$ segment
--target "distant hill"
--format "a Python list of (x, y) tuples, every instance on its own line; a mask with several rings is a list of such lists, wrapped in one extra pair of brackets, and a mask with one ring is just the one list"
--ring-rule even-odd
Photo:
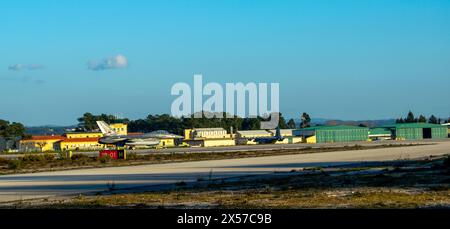
[(374, 127), (388, 125), (395, 124), (396, 120), (394, 119), (388, 119), (384, 120), (363, 120), (353, 121), (333, 120), (329, 120), (324, 123), (324, 125), (352, 125), (356, 126), (362, 124), (368, 127)]
[(49, 125), (47, 126), (27, 127), (26, 128), (26, 133), (32, 135), (59, 135), (63, 134), (68, 131), (66, 130), (71, 130), (75, 128), (76, 126), (77, 125), (69, 126), (53, 126)]
[[(312, 124), (316, 124), (323, 125), (328, 121), (331, 119), (319, 118), (312, 118), (311, 121)], [(301, 119), (297, 118), (294, 119), (294, 120), (298, 126), (301, 122)], [(290, 119), (285, 119), (288, 120)]]

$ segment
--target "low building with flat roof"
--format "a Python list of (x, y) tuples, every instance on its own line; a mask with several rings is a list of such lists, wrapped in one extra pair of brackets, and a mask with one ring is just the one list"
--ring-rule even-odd
[(122, 135), (127, 135), (128, 133), (128, 125), (124, 123), (112, 123), (114, 124), (109, 124), (109, 125), (117, 134)]
[(186, 129), (185, 132), (185, 139), (216, 139), (231, 138), (231, 135), (227, 133), (226, 129), (220, 128), (195, 128), (191, 129)]
[(442, 124), (442, 125), (447, 127), (448, 129), (448, 137), (450, 137), (450, 123), (446, 123)]
[(35, 152), (39, 151), (41, 152), (50, 151), (54, 151), (58, 149), (55, 147), (57, 143), (66, 139), (66, 136), (56, 135), (43, 136), (39, 135), (40, 136), (34, 135), (36, 136), (31, 136), (31, 138), (25, 139), (19, 141), (19, 151), (24, 152)]
[(72, 138), (70, 139), (68, 138), (62, 141), (57, 142), (55, 147), (58, 151), (62, 151), (75, 150), (73, 151), (82, 150), (100, 150), (105, 148), (105, 145), (101, 144), (98, 142), (99, 138), (95, 138), (89, 137), (91, 138)]
[(103, 137), (103, 134), (100, 132), (68, 132), (63, 135), (64, 136), (69, 139), (82, 138), (98, 138)]
[[(293, 131), (294, 133), (294, 129), (280, 129), (280, 132), (283, 137), (287, 137), (294, 136)], [(271, 129), (273, 130), (268, 130), (272, 135), (273, 136), (277, 135), (276, 134), (276, 129)]]
[(270, 137), (274, 135), (274, 134), (269, 131), (265, 130), (240, 130), (236, 131), (236, 138), (248, 138), (265, 137)]
[(233, 140), (232, 134), (228, 134), (226, 130), (222, 128), (194, 128), (192, 129), (187, 129), (184, 131), (185, 135), (183, 141), (189, 145), (195, 147), (205, 147), (226, 146), (231, 146), (236, 144), (234, 138)]
[(305, 143), (327, 143), (338, 142), (361, 141), (365, 141), (369, 140), (369, 128), (365, 127), (354, 126), (342, 125), (338, 125), (336, 126), (317, 126), (311, 127), (295, 130), (293, 132), (295, 136), (299, 136), (303, 137)]
[(393, 139), (400, 140), (412, 140), (433, 139), (442, 139), (448, 137), (448, 128), (445, 126), (437, 124), (425, 123), (401, 123), (396, 125), (385, 126), (393, 131)]

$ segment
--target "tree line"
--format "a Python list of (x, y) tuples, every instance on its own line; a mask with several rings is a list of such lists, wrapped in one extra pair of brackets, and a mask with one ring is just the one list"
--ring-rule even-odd
[[(229, 130), (233, 127), (233, 130), (256, 130), (260, 129), (260, 123), (266, 120), (262, 117), (250, 118), (244, 118), (236, 116), (232, 118), (208, 118), (203, 115), (199, 118), (194, 118), (194, 114), (188, 117), (177, 118), (167, 114), (149, 114), (146, 118), (133, 120), (126, 118), (117, 118), (117, 116), (105, 114), (95, 115), (91, 113), (85, 113), (82, 117), (78, 118), (78, 123), (79, 122), (77, 130), (82, 131), (90, 131), (98, 129), (96, 121), (104, 121), (109, 124), (116, 123), (124, 123), (128, 124), (128, 132), (150, 132), (158, 130), (165, 130), (182, 136), (184, 129), (220, 127)], [(298, 125), (293, 118), (286, 121), (282, 114), (280, 112), (279, 127), (282, 129), (287, 129), (306, 128), (311, 126), (311, 118), (309, 114), (305, 112), (301, 114)], [(444, 122), (450, 122), (450, 120), (442, 120), (432, 115), (427, 119), (423, 114), (416, 118), (410, 110), (406, 118), (400, 118), (396, 120), (396, 123), (410, 123), (425, 122), (437, 124)], [(227, 117), (226, 113), (222, 113), (221, 117)]]
[(11, 123), (8, 121), (0, 119), (0, 137), (5, 139), (8, 140), (15, 140), (29, 137), (25, 132), (26, 130), (23, 124), (17, 122), (13, 122)]
[[(91, 113), (85, 113), (82, 117), (78, 118), (78, 122), (79, 122), (77, 130), (82, 131), (90, 131), (98, 129), (96, 121), (104, 121), (109, 124), (116, 123), (128, 123), (128, 132), (149, 132), (159, 130), (165, 130), (177, 134), (183, 134), (184, 129), (199, 128), (221, 127), (227, 130), (231, 130), (231, 126), (235, 130), (255, 130), (260, 129), (260, 123), (266, 119), (261, 117), (251, 118), (245, 118), (234, 116), (233, 118), (207, 118), (203, 114), (201, 118), (194, 118), (194, 116), (177, 118), (168, 114), (154, 115), (150, 114), (144, 119), (131, 120), (127, 118), (116, 118), (115, 116), (106, 114), (95, 115)], [(294, 119), (287, 120), (287, 122), (280, 112), (279, 127), (282, 129), (294, 129), (298, 127)], [(309, 127), (310, 125), (311, 119), (307, 113), (303, 113), (300, 119), (301, 120), (300, 127)], [(226, 117), (226, 113), (222, 113), (221, 116)]]
[(450, 118), (449, 116), (448, 120), (443, 120), (440, 118), (435, 117), (437, 116), (432, 115), (427, 119), (424, 115), (420, 115), (417, 117), (415, 117), (414, 113), (411, 111), (409, 111), (406, 117), (407, 118), (400, 117), (402, 118), (396, 119), (396, 123), (428, 123), (426, 122), (433, 124), (440, 124), (444, 122), (450, 122)]

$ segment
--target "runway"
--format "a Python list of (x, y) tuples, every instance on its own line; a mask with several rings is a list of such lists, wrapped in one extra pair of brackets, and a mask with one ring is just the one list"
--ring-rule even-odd
[(241, 176), (272, 173), (278, 171), (288, 171), (307, 167), (326, 166), (362, 162), (385, 161), (403, 159), (412, 159), (426, 156), (450, 154), (450, 141), (439, 141), (431, 145), (358, 150), (326, 152), (306, 154), (288, 155), (248, 158), (205, 161), (174, 163), (119, 167), (73, 170), (0, 176), (0, 202), (65, 195), (71, 195), (81, 193), (105, 191), (112, 185), (117, 189), (154, 185), (173, 184), (179, 182), (193, 182), (203, 179)]
[[(127, 150), (128, 153), (135, 153), (140, 155), (153, 154), (190, 153), (213, 153), (236, 152), (260, 151), (281, 150), (279, 149), (288, 150), (293, 150), (309, 148), (321, 148), (326, 147), (330, 148), (334, 147), (355, 146), (353, 145), (368, 146), (378, 146), (392, 144), (390, 145), (413, 144), (421, 144), (430, 142), (428, 141), (377, 141), (373, 142), (361, 141), (357, 141), (353, 142), (346, 142), (328, 143), (306, 144), (273, 144), (251, 145), (220, 146), (218, 147), (190, 147), (184, 148), (180, 147), (176, 148), (144, 149)], [(25, 154), (0, 154), (0, 157), (11, 159), (15, 159), (23, 156)], [(87, 151), (82, 152), (73, 152), (79, 154), (84, 154), (90, 156), (98, 156), (98, 151)]]

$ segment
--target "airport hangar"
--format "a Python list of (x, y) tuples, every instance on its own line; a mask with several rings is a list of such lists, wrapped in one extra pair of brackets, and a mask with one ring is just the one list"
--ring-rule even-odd
[(368, 134), (370, 129), (366, 127), (353, 126), (343, 125), (338, 125), (336, 126), (317, 126), (300, 129), (294, 131), (294, 135), (303, 137), (305, 143), (325, 143), (338, 142), (361, 141), (368, 141), (369, 137)]
[(370, 129), (366, 127), (352, 126), (341, 125), (337, 126), (317, 126), (295, 130), (294, 135), (303, 137), (306, 143), (344, 142), (355, 141), (381, 140), (382, 139), (407, 140), (438, 139), (443, 139), (448, 137), (448, 128), (444, 125), (425, 123), (404, 123), (400, 124), (396, 124), (380, 127)]
[(434, 139), (442, 139), (448, 137), (448, 130), (447, 126), (443, 125), (426, 123), (400, 123), (402, 124), (397, 124), (389, 126), (384, 126), (383, 128), (390, 131), (392, 134), (392, 139), (401, 140), (411, 140)]

